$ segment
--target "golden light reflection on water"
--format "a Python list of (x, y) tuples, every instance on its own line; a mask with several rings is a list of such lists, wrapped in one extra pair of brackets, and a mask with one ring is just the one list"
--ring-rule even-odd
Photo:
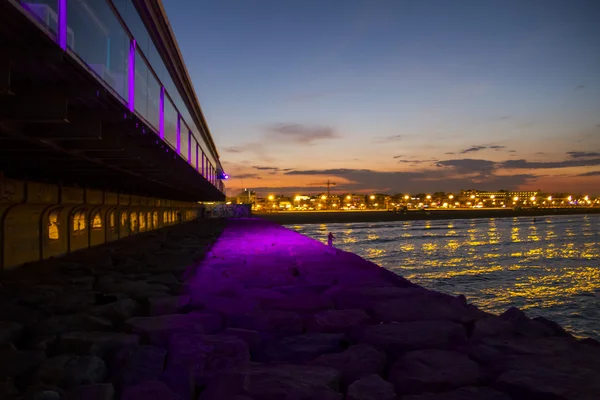
[[(593, 332), (600, 338), (600, 325), (593, 317), (600, 306), (600, 218), (564, 217), (547, 217), (534, 224), (528, 219), (503, 219), (484, 222), (463, 221), (404, 222), (396, 226), (374, 227), (346, 226), (336, 234), (334, 225), (330, 226), (342, 248), (359, 254), (397, 272), (416, 283), (432, 289), (454, 294), (464, 293), (470, 302), (487, 311), (501, 312), (512, 306), (531, 311), (532, 315), (543, 315), (577, 331)], [(326, 235), (328, 226), (324, 224), (310, 228), (320, 240)], [(583, 314), (581, 318), (571, 316), (579, 313)], [(592, 329), (586, 324), (597, 324)], [(303, 226), (303, 233), (310, 230)]]

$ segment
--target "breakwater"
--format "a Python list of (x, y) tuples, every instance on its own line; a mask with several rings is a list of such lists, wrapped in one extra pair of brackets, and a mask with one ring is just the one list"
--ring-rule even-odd
[(332, 223), (384, 222), (419, 220), (471, 219), (487, 218), (536, 217), (555, 215), (567, 215), (600, 214), (600, 208), (548, 208), (546, 209), (524, 209), (520, 210), (504, 209), (494, 209), (442, 210), (438, 209), (427, 211), (418, 211), (412, 210), (403, 214), (390, 211), (286, 211), (263, 213), (265, 212), (255, 213), (258, 217), (284, 225), (303, 224)]
[(600, 388), (600, 347), (595, 340), (577, 340), (556, 324), (543, 318), (531, 319), (515, 308), (496, 316), (477, 309), (462, 296), (450, 296), (422, 288), (354, 254), (334, 249), (268, 221), (257, 219), (229, 220), (224, 228), (199, 220), (147, 236), (144, 242), (99, 247), (90, 254), (46, 264), (44, 270), (24, 267), (2, 278), (0, 375), (5, 393), (54, 396), (49, 398), (151, 399), (306, 399), (390, 399), (596, 399)]

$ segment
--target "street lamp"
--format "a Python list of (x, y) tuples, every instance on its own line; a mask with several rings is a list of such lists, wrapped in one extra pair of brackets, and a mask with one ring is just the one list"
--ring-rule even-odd
[(427, 199), (431, 199), (431, 195), (427, 195), (426, 197)]
[(274, 200), (274, 196), (273, 195), (269, 195), (268, 198), (269, 201), (273, 201)]
[(375, 198), (374, 194), (373, 196), (372, 194), (370, 197), (371, 200), (374, 200)]
[(454, 197), (451, 193), (448, 197), (451, 201)]

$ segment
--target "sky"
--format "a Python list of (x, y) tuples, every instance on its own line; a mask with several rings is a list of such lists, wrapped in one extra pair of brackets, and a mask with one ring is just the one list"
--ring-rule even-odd
[(532, 190), (600, 194), (600, 0), (363, 0), (162, 0), (229, 179), (226, 183), (228, 196), (245, 187), (260, 193), (317, 193), (323, 191), (328, 179), (336, 183), (335, 191), (360, 193), (381, 192), (393, 193), (456, 192), (462, 189), (499, 190)]

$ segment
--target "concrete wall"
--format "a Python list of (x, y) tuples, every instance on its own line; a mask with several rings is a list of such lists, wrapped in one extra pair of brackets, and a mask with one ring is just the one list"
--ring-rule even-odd
[(0, 177), (0, 270), (15, 268), (25, 263), (65, 254), (132, 235), (191, 220), (200, 216), (201, 208), (200, 204), (114, 193), (103, 191), (5, 179)]

